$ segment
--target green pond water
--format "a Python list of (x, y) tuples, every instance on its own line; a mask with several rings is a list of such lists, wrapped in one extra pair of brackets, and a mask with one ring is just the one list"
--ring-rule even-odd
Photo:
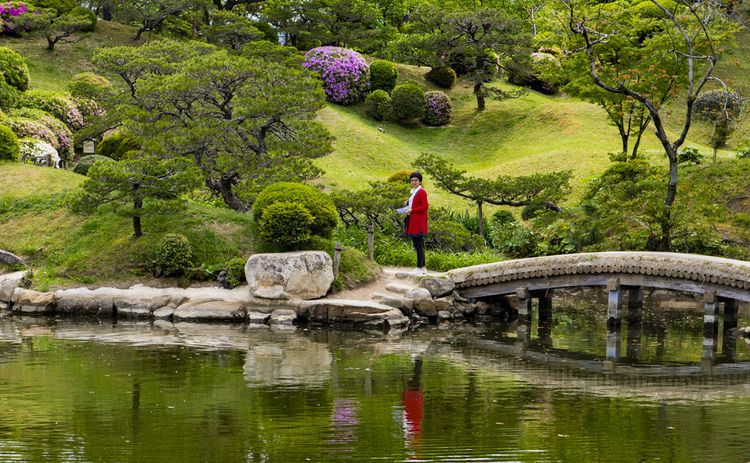
[[(514, 324), (439, 325), (388, 333), (298, 327), (280, 328), (110, 321), (76, 321), (6, 316), (0, 319), (0, 462), (325, 462), (329, 461), (626, 462), (750, 462), (750, 375), (744, 367), (750, 360), (750, 346), (745, 340), (719, 337), (714, 360), (705, 360), (701, 313), (648, 314), (640, 327), (623, 325), (616, 341), (620, 357), (607, 359), (606, 309), (596, 310), (555, 310), (550, 327), (531, 326), (526, 344)], [(740, 325), (746, 325), (748, 316), (740, 315)]]

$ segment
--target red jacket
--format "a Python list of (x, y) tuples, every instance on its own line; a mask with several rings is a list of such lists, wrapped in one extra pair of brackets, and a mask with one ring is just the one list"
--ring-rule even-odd
[(415, 236), (426, 235), (428, 231), (427, 223), (428, 221), (428, 216), (427, 212), (429, 208), (426, 191), (421, 187), (412, 200), (411, 212), (408, 217), (407, 226), (407, 236)]

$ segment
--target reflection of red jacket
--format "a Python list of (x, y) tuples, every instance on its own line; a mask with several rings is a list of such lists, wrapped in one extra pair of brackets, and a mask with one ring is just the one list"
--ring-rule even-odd
[(415, 236), (426, 235), (428, 231), (427, 225), (428, 217), (427, 212), (429, 208), (426, 191), (420, 187), (412, 201), (411, 211), (408, 222), (407, 236)]

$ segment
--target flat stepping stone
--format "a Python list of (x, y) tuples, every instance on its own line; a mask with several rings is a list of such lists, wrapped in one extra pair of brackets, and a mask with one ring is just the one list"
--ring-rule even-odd
[(310, 321), (331, 324), (349, 324), (369, 326), (376, 326), (395, 327), (408, 325), (408, 320), (399, 309), (372, 301), (341, 299), (321, 299), (319, 300), (304, 301), (300, 305), (299, 314)]
[(407, 285), (399, 283), (388, 283), (390, 284), (386, 285), (385, 289), (389, 291), (401, 294), (405, 294), (410, 290), (416, 287), (412, 285)]

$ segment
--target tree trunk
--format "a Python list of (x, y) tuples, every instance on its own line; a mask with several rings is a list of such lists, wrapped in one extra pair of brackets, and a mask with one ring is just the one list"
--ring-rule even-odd
[(142, 34), (146, 29), (145, 25), (144, 27), (139, 28), (132, 40), (135, 41), (139, 41)]
[(474, 84), (474, 92), (477, 102), (477, 111), (484, 111), (486, 106), (485, 103), (485, 98), (482, 92), (482, 88), (483, 82), (479, 82)]
[(232, 209), (239, 212), (248, 212), (250, 208), (237, 198), (233, 190), (234, 176), (222, 176), (219, 181), (213, 181), (206, 178), (206, 186), (220, 195), (225, 203)]
[(673, 250), (671, 240), (671, 216), (672, 206), (675, 200), (677, 187), (678, 164), (676, 158), (676, 154), (672, 153), (670, 155), (669, 178), (664, 206), (665, 206), (661, 221), (661, 229), (662, 233), (657, 246), (656, 250), (668, 252)]
[(47, 50), (51, 51), (55, 49), (54, 48), (56, 41), (51, 37), (46, 37), (48, 43)]
[[(141, 219), (140, 212), (142, 209), (142, 199), (136, 197), (134, 200), (134, 214), (132, 219), (134, 232), (134, 236), (137, 238), (142, 236)], [(135, 190), (139, 189), (135, 186)]]
[(478, 217), (479, 233), (480, 235), (484, 240), (485, 236), (484, 231), (483, 216), (482, 201), (477, 201), (477, 213)]

